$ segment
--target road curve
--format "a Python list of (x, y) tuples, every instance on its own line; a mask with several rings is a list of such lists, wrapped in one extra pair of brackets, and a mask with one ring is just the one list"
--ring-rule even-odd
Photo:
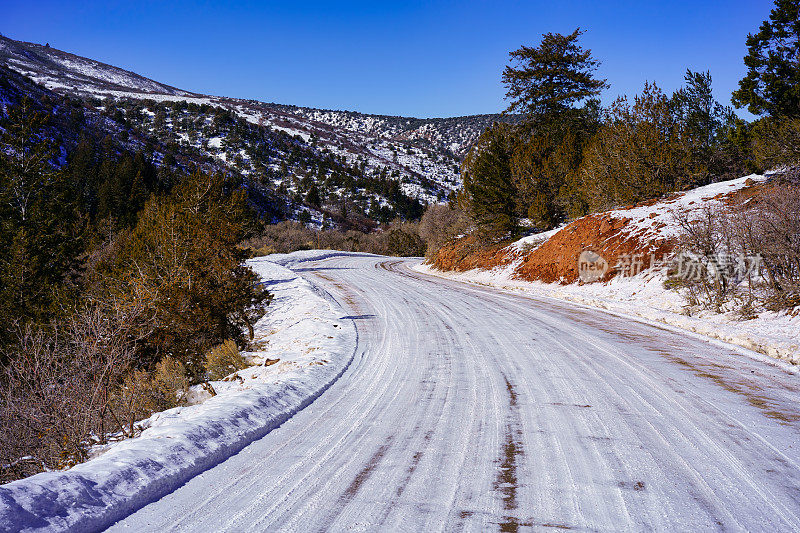
[(244, 450), (113, 526), (112, 531), (506, 531), (570, 529), (582, 531), (707, 530), (800, 531), (800, 379), (794, 374), (705, 341), (564, 303), (544, 301), (429, 277), (410, 271), (405, 260), (358, 256), (343, 256), (299, 265), (294, 269), (327, 290), (350, 310), (359, 332), (359, 352), (347, 372), (313, 404)]

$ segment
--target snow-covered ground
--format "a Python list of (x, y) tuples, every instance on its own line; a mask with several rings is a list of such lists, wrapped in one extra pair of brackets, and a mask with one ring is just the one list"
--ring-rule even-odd
[[(140, 424), (144, 429), (140, 436), (94, 450), (95, 458), (66, 471), (50, 472), (0, 486), (0, 531), (73, 529), (82, 531), (102, 529), (136, 509), (175, 489), (192, 477), (225, 459), (278, 426), (321, 394), (343, 373), (352, 359), (357, 341), (357, 334), (353, 322), (327, 293), (278, 263), (290, 263), (292, 258), (284, 257), (253, 259), (248, 263), (259, 274), (274, 296), (266, 316), (256, 324), (254, 344), (258, 350), (247, 354), (256, 365), (236, 373), (240, 378), (211, 382), (217, 394), (213, 397), (196, 385), (191, 392), (192, 404), (155, 414)], [(278, 363), (262, 366), (267, 359), (279, 359)]]
[(350, 368), (319, 400), (235, 455), (112, 526), (110, 532), (149, 531), (197, 532), (330, 531), (547, 531), (553, 529), (584, 531), (800, 531), (800, 470), (796, 450), (799, 442), (798, 375), (744, 356), (731, 347), (557, 300), (543, 302), (514, 293), (422, 275), (406, 268), (419, 260), (309, 251), (302, 263), (290, 255), (285, 264), (323, 286), (354, 314), (359, 332), (358, 348)]
[(766, 181), (771, 173), (753, 174), (730, 180), (718, 182), (675, 194), (670, 198), (648, 205), (610, 211), (605, 214), (615, 218), (626, 219), (630, 221), (624, 229), (625, 232), (643, 239), (650, 238), (674, 238), (681, 232), (680, 228), (676, 221), (676, 213), (687, 213), (690, 218), (695, 217), (705, 209), (713, 209), (718, 207), (723, 201), (724, 196), (733, 193), (753, 184)]

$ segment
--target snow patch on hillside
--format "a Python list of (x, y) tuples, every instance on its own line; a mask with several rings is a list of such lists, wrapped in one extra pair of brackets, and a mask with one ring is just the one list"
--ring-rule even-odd
[(680, 212), (692, 214), (698, 214), (704, 209), (716, 207), (723, 201), (723, 197), (746, 187), (754, 183), (761, 183), (769, 179), (769, 173), (763, 175), (754, 174), (731, 180), (711, 184), (675, 194), (672, 198), (668, 198), (650, 205), (645, 205), (632, 208), (615, 210), (604, 213), (614, 218), (630, 219), (623, 231), (642, 237), (671, 239), (678, 236), (681, 230), (676, 221), (675, 215)]
[[(157, 413), (140, 424), (145, 428), (140, 436), (119, 442), (95, 451), (99, 456), (70, 470), (44, 473), (0, 486), (0, 531), (46, 530), (100, 530), (132, 512), (172, 491), (192, 477), (229, 457), (282, 423), (325, 391), (347, 368), (353, 357), (357, 340), (355, 326), (344, 310), (325, 292), (278, 263), (295, 264), (314, 256), (289, 254), (281, 257), (253, 259), (248, 264), (259, 274), (274, 297), (267, 315), (255, 325), (257, 350), (248, 354), (256, 366), (237, 372), (238, 379), (211, 382), (218, 395), (212, 397), (195, 386), (191, 392), (196, 404)], [(262, 366), (268, 359), (279, 359), (278, 363)]]

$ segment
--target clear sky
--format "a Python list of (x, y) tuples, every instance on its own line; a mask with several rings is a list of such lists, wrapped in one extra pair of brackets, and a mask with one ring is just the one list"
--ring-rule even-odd
[(234, 2), (172, 1), (61, 1), (5, 0), (0, 8), (0, 33), (15, 39), (41, 43), (131, 70), (153, 79), (191, 91), (304, 106), (406, 116), (433, 117), (499, 112), (506, 107), (500, 76), (510, 51), (522, 45), (536, 45), (544, 32), (568, 33), (579, 26), (587, 31), (581, 41), (603, 62), (599, 72), (612, 86), (602, 97), (606, 104), (619, 95), (639, 93), (645, 80), (653, 80), (669, 93), (681, 85), (685, 69), (712, 71), (716, 98), (726, 105), (744, 72), (745, 38), (769, 16), (772, 0), (502, 1), (429, 2), (333, 1)]

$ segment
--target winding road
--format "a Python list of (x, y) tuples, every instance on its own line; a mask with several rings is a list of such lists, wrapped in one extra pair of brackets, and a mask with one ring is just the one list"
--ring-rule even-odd
[(407, 268), (414, 261), (356, 255), (345, 255), (298, 265), (293, 269), (331, 293), (351, 314), (359, 333), (358, 352), (346, 373), (314, 403), (244, 450), (113, 526), (111, 531), (491, 531), (566, 530), (589, 531), (711, 530), (800, 531), (800, 377), (721, 345), (593, 310), (425, 276)]

